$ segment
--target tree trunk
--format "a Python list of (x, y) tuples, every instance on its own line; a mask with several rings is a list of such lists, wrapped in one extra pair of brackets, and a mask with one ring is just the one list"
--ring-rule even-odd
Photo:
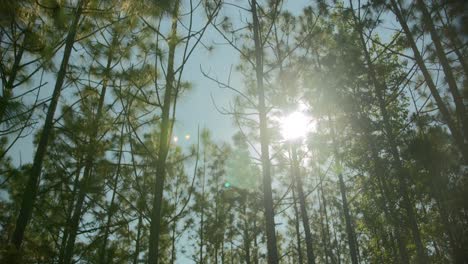
[[(416, 251), (418, 256), (418, 262), (422, 264), (425, 263), (429, 263), (420, 235), (419, 229), (414, 211), (413, 205), (410, 199), (408, 188), (409, 181), (408, 183), (409, 174), (403, 167), (392, 127), (390, 123), (390, 117), (387, 111), (387, 106), (383, 96), (386, 89), (386, 85), (380, 81), (376, 75), (373, 63), (366, 45), (362, 30), (362, 26), (353, 11), (353, 15), (355, 22), (355, 28), (358, 32), (362, 48), (368, 68), (368, 76), (374, 87), (376, 96), (378, 100), (379, 107), (383, 120), (385, 135), (390, 149), (388, 149), (394, 160), (393, 162), (398, 176), (399, 192), (402, 197), (403, 208), (405, 209), (410, 227), (416, 247)], [(352, 7), (352, 1), (350, 1), (351, 9)]]
[(109, 78), (108, 74), (111, 68), (112, 58), (112, 48), (111, 46), (106, 66), (106, 72), (104, 77), (101, 91), (98, 104), (96, 116), (93, 121), (94, 123), (93, 130), (90, 136), (90, 141), (87, 150), (85, 162), (85, 166), (83, 176), (79, 184), (78, 198), (70, 224), (70, 232), (64, 256), (64, 263), (67, 264), (72, 263), (75, 243), (76, 238), (79, 227), (79, 224), (83, 214), (83, 208), (86, 196), (88, 192), (91, 183), (92, 173), (94, 166), (94, 161), (96, 157), (96, 150), (98, 139), (99, 128), (103, 113), (104, 103), (107, 91), (107, 86)]
[(247, 264), (251, 264), (251, 244), (250, 240), (249, 227), (247, 213), (247, 195), (243, 206), (244, 227), (243, 234), (244, 249), (245, 255), (245, 263)]
[(298, 195), (302, 221), (305, 235), (307, 256), (307, 264), (315, 264), (315, 258), (313, 250), (313, 242), (309, 221), (306, 204), (305, 197), (303, 190), (303, 184), (301, 178), (296, 146), (293, 142), (291, 146), (292, 158), (293, 176), (294, 182)]
[(377, 98), (379, 102), (379, 106), (383, 119), (385, 132), (389, 147), (389, 151), (393, 158), (396, 171), (398, 175), (399, 189), (400, 194), (402, 197), (403, 208), (405, 209), (415, 244), (418, 257), (418, 262), (422, 264), (425, 263), (429, 263), (425, 251), (420, 235), (420, 233), (413, 207), (408, 191), (408, 172), (403, 167), (398, 149), (394, 137), (393, 129), (390, 124), (390, 118), (386, 108), (386, 103), (383, 98), (384, 85), (381, 84), (375, 74), (372, 61), (366, 47), (362, 32), (359, 32), (362, 46), (367, 64), (369, 68), (369, 77), (374, 85)]
[[(369, 147), (371, 156), (373, 163), (373, 173), (377, 180), (380, 191), (382, 195), (382, 199), (379, 199), (386, 219), (388, 219), (392, 224), (395, 234), (399, 250), (399, 259), (400, 263), (407, 264), (409, 263), (409, 258), (406, 246), (406, 242), (402, 235), (405, 231), (400, 222), (397, 218), (398, 213), (396, 212), (394, 207), (391, 205), (395, 203), (390, 197), (390, 193), (388, 185), (386, 179), (382, 175), (386, 169), (379, 156), (376, 144), (371, 132), (369, 129), (370, 125), (367, 123), (362, 125), (364, 136), (369, 142)], [(364, 120), (363, 117), (359, 119)], [(359, 109), (357, 112), (361, 112)]]
[(124, 124), (123, 122), (121, 129), (119, 147), (119, 153), (118, 160), (117, 169), (112, 186), (113, 190), (109, 207), (108, 212), (107, 219), (104, 232), (103, 241), (100, 254), (100, 262), (98, 263), (106, 263), (106, 256), (107, 242), (110, 231), (110, 227), (113, 215), (114, 215), (115, 196), (116, 196), (118, 182), (119, 180), (121, 168), (122, 155), (123, 147), (123, 138)]
[[(338, 175), (340, 189), (342, 200), (342, 206), (345, 219), (347, 236), (348, 236), (348, 244), (350, 252), (352, 264), (358, 264), (358, 255), (357, 250), (358, 246), (356, 242), (357, 242), (349, 210), (349, 207), (346, 194), (346, 190), (344, 181), (343, 176), (341, 172), (339, 172)], [(331, 122), (333, 121), (329, 115), (329, 122), (330, 130), (332, 138), (333, 150), (336, 163), (339, 167), (341, 162), (338, 150), (334, 125)]]
[(343, 210), (345, 218), (347, 235), (348, 235), (348, 245), (350, 250), (351, 260), (353, 264), (357, 264), (358, 262), (358, 258), (356, 240), (354, 229), (352, 225), (351, 218), (349, 210), (349, 207), (346, 195), (346, 190), (342, 174), (343, 173), (339, 173), (338, 175), (341, 194), (342, 198), (342, 202)]
[(172, 14), (172, 18), (171, 35), (169, 41), (169, 49), (167, 70), (166, 79), (166, 86), (161, 116), (160, 136), (157, 165), (156, 166), (156, 178), (153, 205), (151, 216), (149, 244), (148, 263), (151, 264), (158, 264), (159, 248), (159, 242), (161, 230), (163, 192), (164, 188), (166, 172), (166, 161), (169, 149), (170, 136), (172, 132), (172, 128), (171, 124), (170, 115), (171, 104), (175, 90), (174, 83), (175, 80), (174, 65), (175, 50), (177, 45), (177, 30), (179, 6), (179, 0), (176, 0)]
[(265, 93), (263, 83), (263, 46), (260, 34), (260, 26), (257, 14), (257, 0), (252, 0), (251, 5), (255, 50), (256, 65), (255, 65), (258, 99), (258, 107), (260, 127), (260, 134), (261, 156), (263, 180), (263, 189), (265, 213), (268, 259), (268, 264), (278, 264), (278, 256), (274, 217), (273, 199), (271, 183), (271, 168), (269, 150), (269, 134), (267, 124), (267, 110), (265, 104)]
[(463, 97), (460, 93), (457, 84), (456, 80), (449, 62), (444, 49), (442, 45), (441, 40), (436, 30), (432, 21), (432, 17), (427, 9), (426, 4), (421, 0), (417, 0), (417, 5), (421, 13), (422, 11), (424, 24), (427, 26), (430, 32), (431, 38), (435, 46), (435, 50), (443, 69), (446, 80), (456, 106), (456, 111), (458, 118), (460, 124), (464, 135), (465, 141), (468, 140), (468, 120), (466, 116), (466, 111), (465, 106), (463, 102)]
[(137, 230), (137, 235), (136, 239), (134, 257), (133, 264), (137, 264), (139, 259), (140, 251), (140, 241), (142, 225), (142, 215), (140, 214), (138, 219)]
[(430, 73), (425, 64), (422, 56), (419, 51), (411, 31), (408, 26), (406, 21), (402, 14), (396, 1), (395, 0), (391, 0), (391, 4), (393, 8), (393, 11), (398, 19), (400, 24), (406, 35), (408, 42), (409, 42), (414, 54), (416, 62), (421, 70), (426, 81), (426, 83), (431, 93), (435, 100), (440, 112), (450, 131), (463, 157), (464, 164), (468, 164), (468, 147), (464, 139), (463, 135), (454, 121), (451, 116), (450, 110), (447, 107), (439, 93)]
[(87, 0), (81, 0), (77, 3), (75, 15), (69, 31), (67, 35), (65, 47), (60, 68), (57, 74), (57, 78), (44, 125), (39, 141), (28, 180), (24, 191), (23, 192), (20, 212), (17, 218), (16, 223), (11, 242), (17, 249), (20, 249), (23, 240), (26, 227), (32, 215), (40, 180), (40, 173), (41, 175), (43, 161), (46, 154), (49, 140), (49, 136), (52, 132), (54, 120), (53, 120), (62, 88), (64, 82), (68, 64), (74, 43), (79, 21), (80, 20), (83, 8), (86, 4)]
[[(466, 54), (465, 56), (460, 49), (463, 45), (460, 40), (457, 36), (458, 35), (456, 31), (453, 27), (449, 24), (444, 23), (442, 15), (438, 11), (437, 14), (442, 22), (444, 30), (448, 31), (447, 32), (447, 36), (450, 42), (451, 46), (451, 47), (457, 56), (459, 62), (463, 70), (465, 78), (465, 81), (468, 82), (468, 66)], [(447, 23), (450, 23), (449, 19), (446, 15)], [(444, 10), (446, 10), (445, 8), (444, 6)]]
[(298, 264), (302, 264), (303, 262), (302, 251), (301, 246), (301, 242), (300, 223), (300, 218), (297, 206), (296, 198), (294, 188), (292, 190), (293, 201), (294, 205), (293, 207), (295, 214), (295, 225), (296, 237), (298, 260)]
[(320, 195), (322, 199), (323, 213), (324, 213), (326, 229), (325, 228), (326, 234), (326, 238), (327, 252), (325, 252), (330, 259), (332, 263), (337, 263), (337, 261), (334, 256), (332, 252), (332, 248), (330, 246), (330, 240), (331, 238), (329, 221), (327, 207), (327, 202), (323, 189), (323, 184), (321, 180), (320, 185)]
[(205, 186), (206, 166), (206, 144), (204, 145), (203, 160), (203, 166), (202, 187), (202, 194), (201, 192), (202, 198), (202, 202), (200, 220), (199, 239), (200, 237), (199, 254), (199, 263), (202, 264), (204, 263), (203, 258), (204, 238), (204, 214), (205, 198), (204, 200), (205, 192)]
[(58, 262), (63, 264), (63, 260), (65, 252), (66, 244), (68, 240), (69, 232), (69, 228), (73, 211), (74, 203), (75, 199), (79, 186), (79, 178), (81, 171), (82, 166), (81, 165), (79, 161), (78, 163), (77, 170), (73, 184), (72, 194), (71, 195), (66, 214), (66, 221), (64, 227), (63, 236), (62, 234), (61, 244), (59, 252), (59, 258)]

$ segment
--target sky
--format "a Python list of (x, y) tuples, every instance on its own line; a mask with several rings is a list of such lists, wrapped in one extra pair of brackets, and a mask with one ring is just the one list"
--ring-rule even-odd
[[(179, 98), (176, 113), (176, 122), (173, 135), (179, 137), (178, 144), (184, 147), (196, 143), (197, 128), (208, 128), (211, 132), (212, 137), (216, 142), (229, 141), (236, 130), (231, 117), (219, 113), (217, 109), (228, 108), (235, 95), (233, 91), (221, 88), (214, 82), (202, 75), (201, 68), (206, 73), (223, 81), (227, 81), (231, 71), (230, 84), (234, 87), (242, 90), (242, 76), (235, 70), (235, 66), (239, 64), (239, 54), (228, 45), (218, 45), (226, 42), (214, 29), (208, 29), (202, 40), (205, 45), (215, 45), (214, 50), (208, 51), (200, 44), (190, 58), (185, 68), (182, 80), (191, 82), (193, 89), (185, 93)], [(32, 162), (35, 151), (33, 144), (33, 133), (28, 136), (19, 140), (9, 152), (14, 164), (18, 165)], [(286, 1), (283, 9), (297, 14), (310, 2), (303, 0), (296, 0), (292, 1)], [(41, 97), (50, 96), (55, 82), (53, 75), (44, 77), (48, 84), (41, 90)], [(195, 18), (195, 24), (202, 24), (204, 19), (200, 16)], [(41, 119), (35, 128), (41, 128), (43, 124)], [(221, 15), (228, 15), (229, 11), (222, 10)], [(64, 90), (61, 101), (68, 96)], [(190, 140), (185, 140), (186, 134), (190, 135)], [(225, 9), (233, 10), (232, 6)]]
[[(230, 75), (230, 85), (242, 91), (242, 76), (235, 70), (235, 66), (239, 64), (239, 55), (230, 45), (216, 45), (226, 41), (213, 29), (208, 29), (203, 39), (205, 46), (215, 45), (214, 50), (208, 51), (200, 45), (190, 58), (185, 68), (182, 80), (191, 82), (193, 88), (179, 97), (176, 113), (176, 120), (173, 135), (179, 138), (177, 144), (185, 148), (196, 143), (197, 128), (209, 128), (212, 138), (218, 143), (230, 140), (237, 129), (234, 125), (231, 117), (221, 114), (216, 108), (214, 102), (219, 109), (228, 108), (235, 95), (231, 90), (219, 88), (216, 83), (202, 75), (201, 69), (209, 75), (222, 81), (227, 81)], [(34, 132), (19, 140), (9, 152), (14, 164), (19, 165), (32, 162), (35, 149), (33, 142)], [(284, 9), (296, 14), (300, 13), (303, 7), (307, 6), (310, 1), (300, 0), (285, 1)], [(51, 96), (55, 80), (53, 74), (48, 74), (44, 80), (49, 83), (41, 90), (41, 97)], [(181, 254), (178, 258), (178, 263), (186, 263), (190, 260)], [(204, 19), (200, 16), (195, 19), (195, 23), (201, 25)], [(35, 127), (35, 132), (43, 126), (43, 119)], [(61, 101), (66, 100), (68, 91), (63, 91)], [(190, 135), (190, 139), (186, 140), (185, 135)], [(221, 15), (229, 14), (223, 11)], [(245, 17), (249, 22), (251, 17)]]

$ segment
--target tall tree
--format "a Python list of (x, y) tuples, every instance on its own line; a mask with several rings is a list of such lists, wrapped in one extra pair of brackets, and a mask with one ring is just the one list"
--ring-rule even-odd
[(23, 240), (26, 227), (31, 217), (36, 199), (37, 189), (41, 174), (43, 161), (46, 154), (50, 135), (53, 127), (53, 120), (58, 103), (67, 70), (67, 68), (77, 32), (79, 23), (83, 10), (87, 4), (87, 0), (81, 0), (77, 2), (76, 7), (66, 40), (62, 60), (51, 99), (43, 129), (40, 138), (34, 158), (33, 164), (29, 178), (26, 184), (22, 200), (21, 210), (17, 218), (15, 230), (10, 242), (18, 249), (21, 247)]

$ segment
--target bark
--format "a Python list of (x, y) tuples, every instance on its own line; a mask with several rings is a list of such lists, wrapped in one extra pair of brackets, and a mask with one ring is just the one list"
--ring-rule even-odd
[(54, 120), (53, 120), (64, 81), (77, 30), (79, 21), (81, 17), (82, 11), (87, 1), (85, 0), (81, 0), (77, 3), (75, 15), (66, 38), (66, 42), (61, 64), (58, 72), (56, 81), (43, 129), (40, 135), (38, 146), (34, 158), (32, 167), (22, 196), (21, 209), (16, 221), (15, 229), (12, 236), (11, 243), (16, 249), (20, 249), (24, 236), (25, 230), (31, 217), (36, 199), (43, 162), (46, 154), (49, 141), (49, 137), (52, 131)]
[(268, 263), (271, 264), (279, 264), (275, 227), (274, 216), (273, 199), (271, 183), (271, 168), (269, 150), (269, 136), (267, 124), (267, 110), (265, 104), (265, 93), (263, 83), (263, 79), (264, 75), (263, 70), (263, 46), (260, 35), (260, 26), (257, 14), (257, 4), (256, 0), (252, 0), (251, 7), (255, 48), (255, 57), (256, 63), (255, 67), (258, 98), (258, 107), (260, 127), (260, 134), (261, 156), (263, 180), (263, 188), (266, 230), (267, 241)]
[(292, 164), (294, 172), (293, 176), (294, 182), (298, 195), (301, 214), (305, 236), (306, 243), (307, 263), (310, 264), (315, 264), (315, 258), (313, 250), (313, 240), (310, 228), (309, 220), (307, 210), (304, 192), (303, 191), (303, 184), (300, 175), (299, 165), (296, 146), (294, 144), (291, 146), (292, 158)]
[(158, 264), (159, 248), (159, 242), (161, 231), (162, 209), (162, 204), (166, 170), (166, 161), (169, 149), (169, 142), (172, 128), (171, 124), (170, 115), (171, 104), (175, 90), (174, 83), (175, 79), (174, 66), (175, 49), (177, 44), (176, 40), (179, 8), (179, 0), (176, 0), (172, 14), (171, 36), (169, 42), (169, 49), (167, 70), (166, 79), (166, 86), (161, 116), (160, 137), (158, 156), (156, 167), (156, 180), (154, 190), (153, 208), (151, 214), (148, 262), (150, 264)]

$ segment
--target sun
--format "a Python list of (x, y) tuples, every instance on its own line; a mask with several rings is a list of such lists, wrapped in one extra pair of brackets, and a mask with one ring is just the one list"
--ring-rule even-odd
[(281, 133), (282, 137), (286, 140), (294, 140), (304, 138), (310, 127), (309, 128), (310, 121), (308, 117), (303, 113), (299, 111), (296, 111), (281, 119), (280, 118)]

